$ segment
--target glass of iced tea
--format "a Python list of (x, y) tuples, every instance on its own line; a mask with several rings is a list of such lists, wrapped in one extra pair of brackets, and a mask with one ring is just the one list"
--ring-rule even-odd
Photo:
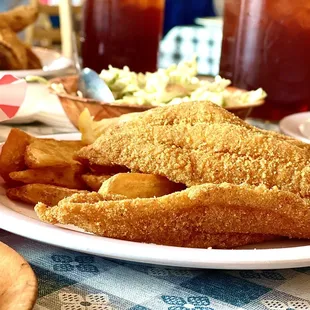
[(235, 86), (247, 89), (256, 89), (261, 86), (266, 92), (268, 96), (265, 105), (253, 110), (252, 116), (272, 120), (278, 120), (287, 115), (297, 112), (308, 111), (310, 106), (310, 0), (225, 0), (222, 50), (220, 66), (220, 75), (230, 79)]
[(109, 65), (120, 68), (126, 65), (133, 71), (138, 72), (153, 72), (157, 70), (157, 63), (159, 43), (162, 32), (164, 4), (164, 0), (86, 0), (84, 6), (83, 12), (82, 33), (81, 37), (83, 66), (91, 68), (99, 72), (103, 69), (107, 69)]

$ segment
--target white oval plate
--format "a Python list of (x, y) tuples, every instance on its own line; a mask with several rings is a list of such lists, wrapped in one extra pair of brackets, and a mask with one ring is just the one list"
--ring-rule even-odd
[(56, 76), (64, 73), (72, 64), (72, 60), (63, 56), (56, 51), (48, 49), (37, 47), (33, 47), (33, 51), (40, 59), (42, 63), (43, 67), (42, 69), (26, 70), (4, 70), (0, 71), (0, 75), (9, 74), (13, 75), (20, 78), (23, 78), (29, 75), (40, 76)]
[(287, 135), (295, 138), (301, 141), (306, 143), (310, 143), (310, 140), (304, 136), (301, 132), (299, 128), (300, 125), (304, 123), (309, 119), (310, 119), (310, 112), (300, 112), (302, 113), (298, 113), (290, 115), (284, 118), (279, 122), (280, 131)]
[[(0, 228), (25, 237), (61, 247), (109, 258), (113, 258), (137, 262), (169, 266), (222, 269), (268, 269), (302, 267), (310, 266), (310, 241), (297, 241), (291, 240), (265, 243), (257, 245), (253, 245), (238, 249), (232, 250), (200, 249), (165, 246), (125, 241), (97, 236), (82, 231), (72, 226), (56, 225), (47, 224), (39, 221), (32, 207), (21, 203), (11, 201), (6, 197), (5, 192), (4, 184), (0, 183)], [(64, 139), (79, 139), (80, 134), (64, 134), (49, 136), (49, 138)]]

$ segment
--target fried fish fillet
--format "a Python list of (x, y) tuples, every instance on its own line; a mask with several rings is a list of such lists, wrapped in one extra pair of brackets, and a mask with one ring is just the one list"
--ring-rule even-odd
[[(159, 232), (151, 229), (146, 235), (140, 234), (134, 234), (131, 239), (127, 239), (133, 227), (131, 229), (128, 221), (126, 227), (122, 227), (120, 233), (110, 232), (102, 232), (103, 236), (116, 238), (140, 242), (153, 243), (165, 245), (200, 248), (210, 248), (208, 247), (223, 249), (235, 248), (243, 245), (260, 243), (266, 241), (277, 239), (279, 238), (273, 235), (253, 234), (227, 233), (207, 233), (188, 227), (180, 231), (179, 228), (173, 229), (168, 229), (168, 234), (161, 230)], [(51, 209), (43, 203), (38, 203), (35, 209), (40, 219), (47, 222), (56, 223), (67, 223), (72, 221), (73, 214), (81, 216), (80, 223), (73, 221), (78, 226), (90, 232), (99, 233), (95, 227), (100, 220), (97, 213), (93, 213), (87, 225), (85, 225), (85, 209), (78, 210), (79, 206), (92, 205), (102, 201), (103, 197), (94, 192), (86, 195), (84, 194), (73, 195), (70, 200), (63, 201), (62, 204), (68, 206), (62, 211), (58, 209), (56, 218), (55, 215), (55, 207)], [(123, 198), (117, 195), (104, 197), (107, 203)], [(110, 225), (115, 225), (115, 221), (111, 222), (112, 218), (110, 216), (108, 219)], [(124, 232), (128, 227), (129, 229), (124, 235)], [(72, 208), (70, 211), (67, 207)]]
[[(310, 210), (308, 201), (293, 193), (279, 190), (276, 188), (268, 189), (263, 186), (225, 184), (206, 184), (195, 186), (179, 192), (156, 198), (126, 199), (111, 201), (104, 200), (98, 193), (82, 194), (73, 195), (59, 202), (57, 206), (50, 208), (43, 204), (36, 204), (35, 211), (41, 220), (52, 223), (73, 224), (89, 232), (108, 237), (142, 242), (183, 246), (191, 244), (198, 246), (205, 247), (203, 235), (220, 233), (229, 234), (257, 234), (274, 235), (298, 238), (310, 238)], [(199, 241), (195, 242), (196, 237)]]
[[(201, 122), (216, 123), (226, 124), (227, 123), (232, 123), (246, 128), (253, 131), (265, 134), (269, 136), (273, 136), (279, 139), (308, 150), (310, 154), (310, 145), (290, 137), (277, 132), (264, 130), (251, 125), (224, 109), (216, 105), (210, 106), (205, 106), (204, 104), (200, 111)], [(119, 126), (142, 116), (147, 113), (136, 113), (124, 114), (117, 118), (108, 119), (104, 119), (100, 121), (92, 121), (88, 110), (86, 108), (81, 114), (79, 121), (80, 132), (85, 133), (85, 138), (87, 141), (87, 135), (89, 134), (93, 135), (88, 139), (92, 142), (86, 144), (91, 144), (107, 130), (112, 127)], [(174, 119), (176, 122), (187, 121), (183, 118), (180, 118), (176, 110), (172, 111), (161, 111), (165, 114), (164, 117), (171, 123)], [(187, 117), (196, 122), (197, 120), (197, 113), (195, 113), (191, 107), (187, 110), (188, 115)], [(92, 130), (89, 129), (89, 124), (91, 124)], [(186, 115), (182, 116), (186, 118)]]
[(276, 186), (280, 189), (298, 194), (303, 197), (310, 197), (310, 163), (309, 148), (298, 142), (297, 143), (280, 135), (254, 128), (225, 110), (209, 102), (200, 102), (183, 103), (173, 106), (160, 107), (143, 113), (138, 117), (104, 132), (92, 145), (84, 148), (78, 152), (79, 160), (102, 166), (120, 165), (139, 172), (156, 174), (164, 176), (172, 181), (190, 186), (206, 183), (218, 184), (222, 183), (260, 185), (265, 185), (268, 189)]

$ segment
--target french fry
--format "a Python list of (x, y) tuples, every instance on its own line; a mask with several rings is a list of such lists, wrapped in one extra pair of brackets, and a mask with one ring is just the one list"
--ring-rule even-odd
[(128, 198), (145, 198), (158, 197), (162, 196), (184, 189), (184, 185), (175, 183), (170, 181), (164, 177), (159, 176), (150, 174), (132, 173), (120, 173), (113, 176), (104, 182), (100, 188), (98, 192), (103, 196), (109, 194), (122, 195)]
[(83, 147), (85, 145), (80, 141), (61, 141), (50, 139), (37, 139), (27, 146), (25, 155), (25, 159), (26, 165), (30, 168), (58, 167), (73, 166), (80, 165), (77, 161), (73, 159), (74, 153)]
[(78, 124), (79, 130), (82, 135), (82, 141), (87, 144), (91, 144), (104, 132), (110, 128), (114, 126), (119, 125), (132, 119), (133, 119), (139, 115), (139, 113), (130, 113), (121, 115), (120, 117), (106, 118), (99, 121), (94, 121), (92, 116), (86, 107), (82, 112), (79, 117)]
[(13, 172), (9, 175), (12, 180), (20, 182), (27, 184), (36, 183), (55, 185), (73, 189), (85, 189), (86, 186), (81, 177), (81, 173), (83, 172), (83, 167), (71, 166), (66, 167), (60, 167), (62, 168), (55, 167), (41, 168), (35, 169), (31, 169), (20, 171)]
[(31, 142), (34, 138), (19, 129), (13, 128), (8, 136), (8, 137), (2, 148), (0, 156), (0, 173), (3, 178), (6, 182), (11, 183), (12, 179), (8, 176), (12, 172), (21, 170), (26, 167), (24, 157), (24, 155), (26, 148)]
[(14, 200), (20, 201), (31, 204), (35, 204), (39, 202), (42, 202), (48, 205), (52, 206), (57, 204), (61, 200), (66, 197), (68, 197), (76, 193), (83, 193), (83, 192), (87, 193), (87, 191), (76, 190), (52, 185), (44, 184), (28, 184), (19, 187), (13, 188), (8, 189), (6, 193), (8, 198)]
[(90, 174), (91, 173), (82, 175), (82, 179), (86, 184), (86, 185), (94, 191), (98, 191), (100, 188), (103, 182), (110, 178), (112, 176), (110, 175), (98, 175)]

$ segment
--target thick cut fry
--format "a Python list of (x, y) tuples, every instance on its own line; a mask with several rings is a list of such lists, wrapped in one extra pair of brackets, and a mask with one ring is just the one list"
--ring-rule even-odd
[(110, 178), (112, 176), (110, 175), (100, 175), (88, 174), (84, 174), (83, 176), (82, 174), (82, 179), (91, 190), (97, 191), (99, 190), (103, 182)]
[(113, 126), (119, 125), (137, 117), (140, 113), (132, 113), (124, 114), (119, 117), (105, 118), (99, 121), (94, 121), (92, 116), (86, 107), (82, 112), (79, 117), (78, 124), (79, 130), (82, 135), (82, 141), (86, 144), (90, 144), (94, 142), (102, 133)]
[(81, 141), (61, 141), (50, 139), (35, 139), (31, 144), (27, 146), (25, 156), (25, 160), (28, 167), (31, 168), (57, 167), (74, 166), (79, 165), (79, 163), (73, 159), (74, 153), (80, 149), (83, 145)]
[(268, 189), (262, 186), (257, 187), (246, 185), (220, 184), (204, 184), (198, 186), (194, 186), (183, 191), (157, 198), (129, 199), (114, 201), (100, 201), (100, 195), (96, 193), (75, 195), (59, 202), (58, 206), (46, 209), (43, 205), (37, 205), (35, 209), (41, 220), (49, 222), (75, 225), (89, 232), (108, 237), (143, 242), (162, 244), (179, 244), (181, 239), (188, 240), (188, 235), (194, 238), (197, 233), (227, 233), (262, 234), (284, 236), (296, 238), (310, 238), (310, 209), (308, 201), (295, 194), (275, 189)]
[(26, 203), (33, 204), (33, 205), (40, 202), (50, 205), (55, 205), (61, 200), (74, 194), (79, 193), (87, 193), (87, 191), (83, 191), (50, 185), (44, 184), (28, 184), (20, 187), (12, 188), (8, 189), (6, 193), (8, 197), (13, 200), (21, 201)]
[(185, 188), (184, 185), (175, 183), (170, 181), (164, 177), (159, 176), (150, 174), (132, 173), (120, 173), (113, 176), (104, 182), (100, 188), (99, 193), (104, 196), (110, 194), (122, 195), (128, 198), (147, 198), (158, 197), (173, 193), (173, 192), (181, 190)]
[(12, 181), (9, 175), (12, 172), (21, 170), (26, 167), (24, 158), (24, 154), (27, 146), (30, 144), (33, 139), (30, 135), (18, 129), (13, 128), (11, 131), (6, 141), (2, 147), (2, 150), (0, 156), (0, 173), (4, 180), (10, 183)]
[(71, 166), (58, 168), (58, 167), (31, 169), (20, 171), (13, 172), (9, 175), (12, 180), (28, 184), (35, 183), (55, 185), (73, 189), (85, 189), (86, 187), (81, 177), (81, 173), (83, 172), (83, 167)]
[(38, 16), (38, 8), (35, 6), (27, 5), (29, 6), (19, 6), (9, 11), (0, 13), (0, 28), (9, 28), (13, 31), (15, 32), (19, 32), (31, 24), (34, 23)]

